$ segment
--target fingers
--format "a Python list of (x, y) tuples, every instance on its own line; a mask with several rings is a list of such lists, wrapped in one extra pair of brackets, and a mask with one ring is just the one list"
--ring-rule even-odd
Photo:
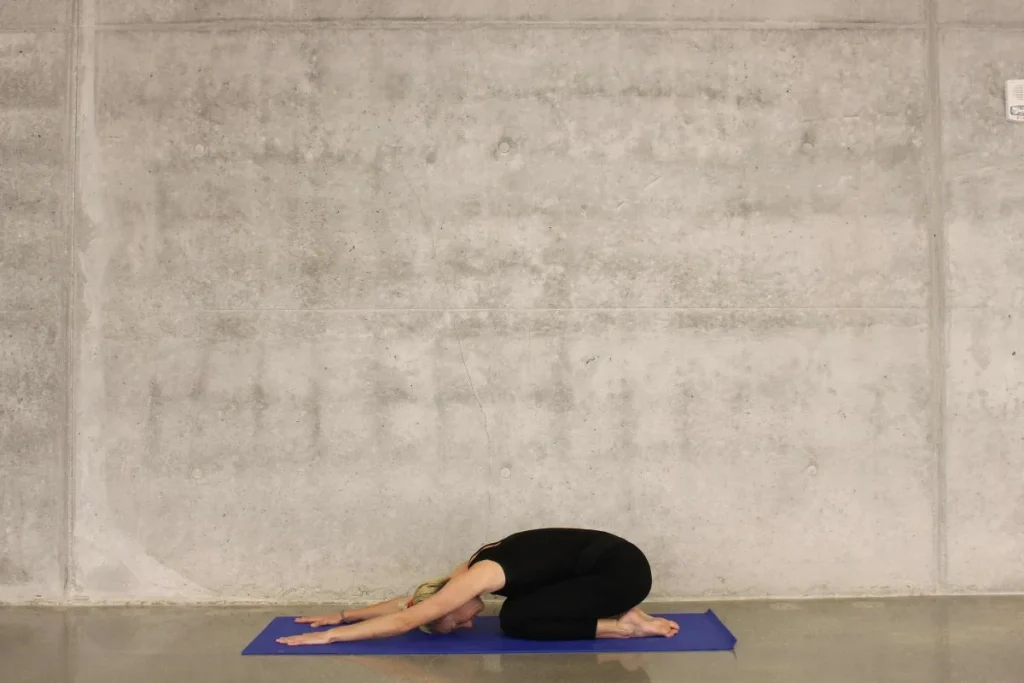
[(305, 634), (303, 635), (290, 636), (278, 638), (276, 641), (277, 643), (289, 646), (310, 645), (320, 645), (330, 642), (319, 634)]
[(319, 616), (309, 616), (296, 618), (295, 622), (302, 624), (309, 624), (314, 628), (327, 625), (333, 625), (341, 623), (341, 619), (340, 615), (323, 615)]

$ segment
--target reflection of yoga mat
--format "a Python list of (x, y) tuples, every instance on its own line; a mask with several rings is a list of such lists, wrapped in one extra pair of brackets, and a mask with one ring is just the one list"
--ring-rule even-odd
[(294, 623), (294, 617), (281, 617), (273, 620), (241, 654), (248, 655), (446, 655), (643, 652), (731, 651), (737, 643), (736, 638), (711, 610), (704, 613), (667, 614), (659, 615), (677, 622), (681, 628), (679, 634), (671, 638), (655, 637), (649, 638), (543, 642), (512, 639), (502, 635), (496, 617), (478, 617), (474, 622), (474, 628), (443, 635), (429, 635), (418, 630), (393, 638), (321, 645), (289, 647), (275, 642), (278, 637), (304, 633), (312, 630), (307, 625)]

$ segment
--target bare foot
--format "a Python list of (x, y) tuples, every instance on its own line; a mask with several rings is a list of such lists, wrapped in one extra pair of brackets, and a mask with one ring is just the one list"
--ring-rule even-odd
[(618, 625), (630, 638), (659, 636), (664, 637), (674, 637), (679, 631), (678, 623), (661, 618), (653, 617), (636, 608), (634, 608), (618, 619)]

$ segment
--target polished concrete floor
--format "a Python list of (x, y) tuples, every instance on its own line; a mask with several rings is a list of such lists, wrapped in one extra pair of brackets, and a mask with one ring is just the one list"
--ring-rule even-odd
[(859, 601), (743, 602), (648, 606), (654, 611), (695, 611), (713, 607), (739, 640), (735, 653), (694, 653), (618, 656), (571, 655), (373, 658), (363, 657), (241, 657), (240, 651), (274, 614), (308, 613), (308, 609), (168, 608), (0, 608), (0, 680), (4, 683), (209, 683), (421, 682), (508, 683), (601, 682), (884, 683), (1021, 683), (1024, 679), (1024, 598), (950, 598)]

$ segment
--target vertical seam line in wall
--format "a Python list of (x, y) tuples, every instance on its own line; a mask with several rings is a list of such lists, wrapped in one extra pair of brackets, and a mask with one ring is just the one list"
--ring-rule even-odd
[(924, 0), (926, 21), (925, 51), (926, 55), (927, 129), (926, 143), (928, 176), (926, 180), (928, 208), (927, 220), (930, 281), (929, 296), (929, 351), (931, 384), (930, 431), (935, 454), (934, 528), (934, 567), (936, 592), (943, 593), (947, 584), (948, 564), (947, 509), (947, 448), (945, 427), (947, 390), (946, 378), (948, 333), (946, 298), (947, 274), (947, 257), (943, 147), (940, 50), (942, 30), (938, 17), (938, 0)]
[(63, 602), (69, 599), (72, 586), (72, 551), (74, 535), (75, 497), (75, 443), (76, 439), (75, 416), (75, 303), (77, 292), (75, 226), (78, 172), (78, 103), (80, 8), (80, 0), (70, 0), (68, 11), (66, 46), (67, 52), (67, 94), (65, 132), (66, 136), (65, 161), (64, 223), (68, 270), (65, 282), (64, 339), (65, 405), (65, 426), (63, 442), (61, 446), (61, 460), (63, 479), (63, 522), (61, 543), (59, 547)]

